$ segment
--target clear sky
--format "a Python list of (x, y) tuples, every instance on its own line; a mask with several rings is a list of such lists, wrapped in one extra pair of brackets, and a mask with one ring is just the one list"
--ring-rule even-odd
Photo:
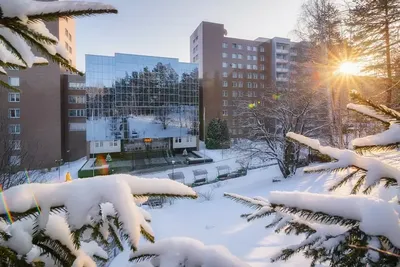
[(112, 55), (117, 52), (179, 58), (181, 61), (190, 62), (189, 39), (191, 34), (201, 21), (215, 22), (224, 24), (229, 36), (246, 39), (254, 39), (258, 37), (294, 37), (292, 32), (295, 27), (297, 18), (303, 0), (97, 0), (102, 2), (112, 4), (119, 10), (119, 14), (102, 15), (77, 19), (76, 23), (77, 53), (77, 64), (79, 69), (84, 71), (85, 65), (85, 54)]

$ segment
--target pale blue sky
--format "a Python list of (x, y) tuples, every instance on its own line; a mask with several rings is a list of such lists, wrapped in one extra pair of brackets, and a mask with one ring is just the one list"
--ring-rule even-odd
[(84, 70), (85, 62), (85, 54), (91, 54), (112, 55), (116, 52), (180, 58), (181, 61), (190, 62), (189, 39), (191, 34), (201, 21), (210, 21), (225, 24), (225, 28), (228, 32), (228, 36), (247, 39), (254, 39), (258, 37), (293, 37), (292, 31), (295, 27), (297, 18), (303, 0), (160, 0), (98, 0), (113, 5), (120, 11), (118, 15), (103, 15), (86, 18), (79, 18), (76, 23), (77, 47), (77, 64), (79, 69)]

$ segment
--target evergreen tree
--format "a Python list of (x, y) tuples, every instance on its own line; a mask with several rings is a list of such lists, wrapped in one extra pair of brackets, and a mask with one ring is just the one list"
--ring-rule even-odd
[(206, 144), (206, 148), (211, 149), (219, 149), (223, 148), (230, 142), (229, 133), (227, 122), (222, 120), (218, 118), (213, 118), (210, 122), (207, 129), (207, 132), (205, 144)]
[[(366, 71), (372, 71), (379, 75), (385, 75), (389, 81), (389, 87), (391, 87), (394, 74), (394, 68), (395, 60), (394, 53), (398, 53), (400, 47), (400, 43), (398, 37), (398, 30), (400, 26), (400, 0), (352, 0), (350, 3), (350, 9), (348, 23), (353, 39), (354, 44), (357, 48), (359, 54), (368, 60), (364, 62), (368, 64)], [(392, 93), (393, 87), (387, 90), (387, 104), (392, 104)]]
[[(225, 196), (257, 210), (253, 213), (242, 215), (249, 221), (271, 215), (276, 216), (267, 227), (276, 227), (276, 232), (283, 231), (287, 234), (305, 234), (305, 240), (297, 245), (290, 246), (271, 258), (272, 262), (279, 260), (286, 260), (296, 253), (303, 252), (306, 257), (312, 259), (311, 266), (321, 263), (326, 263), (330, 266), (360, 266), (385, 266), (395, 267), (400, 265), (400, 225), (399, 202), (400, 192), (390, 201), (368, 196), (375, 186), (381, 186), (398, 188), (400, 180), (400, 171), (395, 165), (400, 158), (399, 146), (400, 142), (400, 113), (383, 105), (379, 105), (369, 100), (365, 99), (356, 92), (352, 92), (352, 97), (358, 104), (349, 104), (348, 108), (364, 115), (382, 122), (388, 129), (376, 135), (354, 139), (351, 144), (354, 150), (340, 149), (320, 145), (319, 141), (294, 133), (288, 133), (287, 138), (308, 147), (331, 162), (304, 168), (305, 173), (348, 171), (328, 190), (333, 191), (354, 179), (350, 196), (339, 195), (295, 192), (271, 192), (268, 200), (260, 197), (250, 198), (227, 193)], [(389, 151), (390, 159), (385, 159), (385, 152)]]
[[(43, 65), (48, 63), (47, 59), (58, 63), (69, 71), (84, 75), (69, 63), (67, 54), (57, 38), (50, 33), (43, 22), (82, 16), (88, 16), (97, 14), (112, 13), (117, 13), (117, 10), (111, 6), (98, 3), (86, 2), (75, 2), (57, 1), (47, 2), (39, 1), (14, 0), (0, 2), (0, 25), (2, 26), (0, 30), (0, 74), (7, 75), (5, 68), (19, 68), (23, 69), (32, 67), (34, 65)], [(5, 82), (0, 80), (0, 85), (11, 90), (18, 90)], [(31, 50), (32, 47), (37, 50), (46, 58), (36, 57)]]

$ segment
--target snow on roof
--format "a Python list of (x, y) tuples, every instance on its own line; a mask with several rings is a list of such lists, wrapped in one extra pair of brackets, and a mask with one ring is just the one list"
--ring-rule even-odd
[(168, 175), (170, 179), (177, 180), (181, 180), (185, 179), (185, 177), (183, 173), (184, 172), (176, 172), (172, 173), (169, 173)]
[(209, 174), (207, 173), (209, 172), (205, 169), (195, 169), (197, 170), (193, 170), (193, 174), (196, 176)]

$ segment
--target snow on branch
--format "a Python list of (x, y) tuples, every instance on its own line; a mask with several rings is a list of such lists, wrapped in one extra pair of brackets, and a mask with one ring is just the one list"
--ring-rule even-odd
[(332, 170), (351, 167), (363, 170), (367, 173), (365, 179), (365, 185), (369, 188), (382, 179), (395, 181), (398, 184), (400, 184), (400, 171), (395, 167), (385, 163), (376, 158), (363, 156), (359, 155), (353, 151), (345, 149), (339, 149), (327, 146), (320, 145), (319, 141), (294, 133), (288, 133), (287, 137), (309, 147), (338, 161), (304, 168), (304, 172), (314, 172), (328, 170)]
[(373, 108), (363, 105), (362, 105), (350, 103), (348, 104), (347, 105), (347, 109), (352, 110), (361, 114), (380, 121), (383, 123), (388, 124), (390, 124), (391, 120), (383, 115), (380, 114), (376, 112)]
[(136, 205), (132, 196), (144, 196), (151, 195), (192, 198), (197, 198), (196, 193), (190, 188), (180, 183), (167, 179), (149, 179), (141, 178), (125, 174), (114, 175), (75, 180), (67, 183), (55, 184), (25, 184), (13, 187), (1, 193), (0, 196), (8, 202), (0, 204), (0, 215), (6, 218), (6, 214), (21, 213), (40, 208), (39, 223), (39, 229), (44, 229), (49, 219), (49, 215), (52, 208), (57, 207), (65, 207), (68, 213), (67, 221), (72, 230), (77, 230), (84, 226), (87, 222), (87, 216), (93, 208), (107, 202), (111, 203), (117, 214), (120, 222), (123, 233), (127, 235), (132, 248), (136, 250), (140, 237), (141, 233), (146, 235), (152, 237), (151, 227), (146, 223), (146, 217)]
[(321, 222), (330, 224), (334, 223), (345, 224), (346, 221), (353, 224), (351, 221), (358, 221), (360, 230), (371, 236), (383, 236), (389, 239), (395, 247), (400, 249), (400, 235), (399, 214), (393, 204), (377, 198), (354, 195), (349, 196), (329, 195), (301, 192), (281, 192), (275, 191), (270, 193), (269, 201), (274, 204), (282, 206), (282, 210), (293, 208), (300, 210), (295, 213), (301, 217), (301, 210), (310, 211), (314, 216), (307, 215), (307, 219), (313, 218), (317, 219), (319, 213), (325, 214), (332, 217), (331, 221), (321, 220)]
[(354, 139), (351, 143), (351, 148), (354, 149), (367, 149), (371, 147), (382, 147), (396, 148), (400, 143), (400, 124), (394, 123), (389, 126), (389, 129), (383, 132), (373, 135)]
[(138, 262), (150, 260), (151, 266), (163, 266), (168, 263), (166, 266), (191, 266), (214, 267), (228, 266), (231, 267), (250, 267), (250, 266), (231, 254), (226, 248), (219, 246), (207, 246), (196, 240), (184, 237), (176, 237), (158, 241), (155, 243), (142, 246), (139, 251), (131, 253), (130, 257), (130, 261)]

